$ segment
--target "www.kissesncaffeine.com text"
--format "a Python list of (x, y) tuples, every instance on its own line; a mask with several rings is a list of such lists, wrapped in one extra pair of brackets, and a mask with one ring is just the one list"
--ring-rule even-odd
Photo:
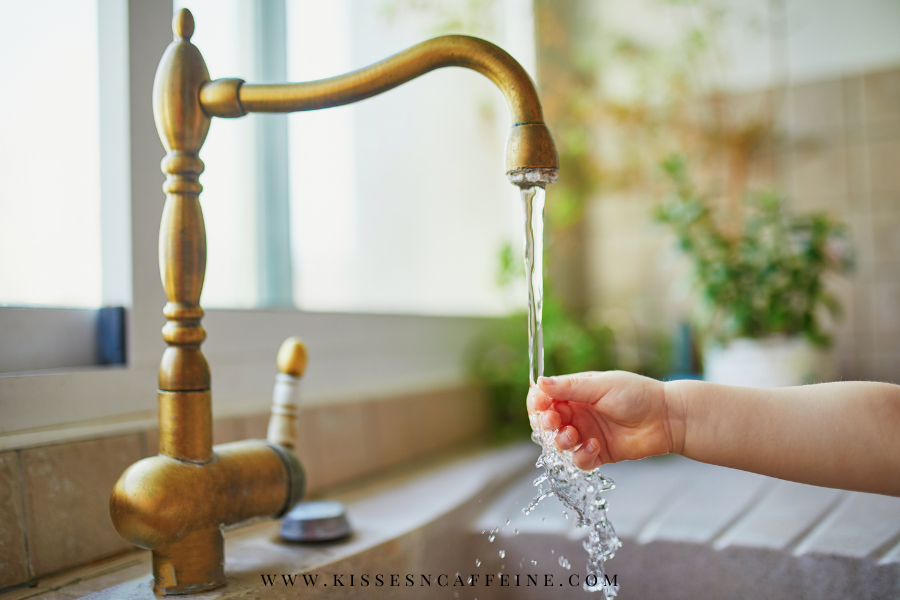
[[(312, 574), (261, 574), (262, 583), (264, 587), (284, 586), (289, 587), (303, 586), (308, 587), (410, 587), (471, 587), (475, 586), (524, 587), (579, 587), (583, 582), (594, 587), (598, 581), (595, 575), (590, 574), (582, 579), (581, 574), (572, 574), (561, 581), (552, 574), (473, 574), (465, 576), (458, 573), (454, 575), (444, 574), (365, 574), (332, 574), (328, 575)], [(616, 574), (611, 577), (605, 575), (602, 584), (608, 587), (618, 587)]]

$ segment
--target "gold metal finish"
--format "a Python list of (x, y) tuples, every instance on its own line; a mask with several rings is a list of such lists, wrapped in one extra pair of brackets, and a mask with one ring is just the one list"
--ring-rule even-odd
[[(289, 338), (279, 352), (273, 414), (268, 435), (270, 441), (247, 441), (213, 447), (210, 371), (200, 347), (207, 334), (200, 323), (204, 313), (199, 304), (206, 268), (206, 236), (199, 196), (202, 190), (199, 178), (204, 166), (198, 155), (208, 133), (212, 116), (235, 118), (251, 112), (287, 112), (320, 109), (354, 102), (382, 93), (437, 68), (453, 66), (468, 68), (487, 76), (504, 93), (513, 121), (507, 148), (507, 173), (521, 185), (540, 185), (554, 178), (559, 158), (544, 120), (534, 84), (521, 66), (503, 50), (483, 40), (465, 36), (446, 36), (426, 41), (369, 67), (337, 77), (312, 82), (285, 84), (246, 84), (240, 79), (211, 80), (201, 52), (189, 41), (195, 29), (192, 13), (182, 8), (173, 19), (174, 40), (166, 49), (157, 71), (153, 89), (154, 116), (161, 141), (168, 152), (162, 162), (166, 199), (159, 236), (159, 267), (168, 302), (163, 311), (167, 321), (161, 332), (167, 344), (159, 369), (159, 405), (160, 455), (139, 461), (127, 469), (114, 488), (110, 502), (111, 517), (119, 533), (134, 544), (153, 551), (154, 590), (159, 594), (190, 594), (225, 585), (222, 527), (260, 516), (279, 516), (302, 496), (305, 475), (293, 452), (299, 379), (306, 367), (306, 348), (298, 338)], [(542, 177), (537, 184), (523, 172)]]
[(159, 446), (160, 454), (195, 463), (208, 463), (212, 458), (212, 427), (211, 394), (210, 390), (173, 392), (159, 390), (158, 395), (158, 417), (160, 425)]
[(311, 82), (274, 84), (251, 84), (232, 79), (221, 79), (210, 82), (201, 88), (200, 103), (209, 116), (235, 117), (254, 112), (279, 113), (314, 110), (350, 104), (382, 93), (436, 69), (444, 67), (461, 67), (474, 70), (488, 77), (503, 93), (511, 114), (512, 126), (507, 147), (506, 168), (508, 173), (529, 169), (558, 170), (558, 157), (552, 138), (544, 122), (541, 106), (534, 84), (524, 69), (506, 52), (490, 42), (469, 36), (449, 35), (425, 41), (373, 65), (344, 75)]
[(213, 447), (210, 372), (200, 346), (207, 335), (200, 323), (204, 313), (199, 304), (206, 268), (206, 236), (199, 195), (203, 189), (198, 180), (204, 165), (198, 156), (211, 122), (199, 104), (200, 87), (210, 78), (200, 51), (189, 42), (195, 26), (190, 11), (180, 10), (173, 20), (175, 39), (165, 51), (156, 74), (153, 91), (154, 114), (160, 138), (167, 151), (161, 167), (167, 177), (163, 189), (166, 194), (159, 239), (160, 272), (168, 301), (163, 311), (167, 321), (161, 332), (168, 345), (159, 368), (159, 402), (160, 455), (139, 461), (125, 471), (114, 488), (110, 501), (111, 520), (121, 535), (135, 545), (153, 550), (154, 591), (163, 595), (196, 593), (225, 585), (223, 527), (257, 517), (278, 517), (301, 498), (305, 480), (299, 461), (288, 449), (262, 441), (247, 441)]
[(294, 495), (290, 487), (291, 474), (280, 450), (263, 442), (252, 440), (216, 446), (215, 459), (201, 467), (164, 455), (144, 459), (127, 468), (114, 488), (110, 503), (112, 521), (121, 535), (137, 546), (152, 549), (157, 594), (192, 593), (224, 585), (224, 558), (221, 526), (238, 523), (257, 516), (278, 516), (286, 510)]

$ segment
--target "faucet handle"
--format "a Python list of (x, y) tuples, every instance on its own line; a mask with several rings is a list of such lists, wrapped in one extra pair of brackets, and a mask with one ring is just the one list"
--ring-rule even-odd
[(305, 344), (298, 336), (293, 336), (286, 339), (282, 344), (277, 355), (277, 364), (279, 373), (288, 375), (298, 378), (302, 377), (307, 365), (307, 350)]
[(273, 392), (273, 403), (270, 420), (267, 432), (267, 441), (293, 449), (296, 441), (296, 423), (299, 409), (300, 395), (300, 379), (305, 371), (307, 363), (307, 351), (304, 342), (298, 337), (290, 337), (283, 342), (278, 352), (277, 359), (278, 372)]

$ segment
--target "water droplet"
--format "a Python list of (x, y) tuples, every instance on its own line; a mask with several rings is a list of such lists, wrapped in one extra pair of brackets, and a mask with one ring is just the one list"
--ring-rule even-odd
[(531, 564), (533, 565), (537, 565), (537, 561), (535, 560), (531, 560)]
[(507, 519), (506, 520), (505, 526), (506, 525), (508, 526), (510, 523), (510, 519), (509, 518)]
[(505, 558), (505, 550), (500, 550), (499, 552), (499, 556), (501, 559)]
[(571, 565), (569, 561), (563, 556), (561, 555), (558, 560), (558, 562), (560, 566), (570, 570), (571, 569)]
[(495, 535), (493, 533), (489, 536), (488, 540), (492, 543), (495, 539)]
[(546, 518), (544, 517), (542, 517), (541, 522), (544, 523), (546, 522)]
[(478, 559), (476, 559), (475, 562), (476, 567), (480, 567), (481, 565), (481, 561)]
[(518, 535), (519, 534), (519, 530), (517, 529), (518, 528), (514, 529), (514, 535)]

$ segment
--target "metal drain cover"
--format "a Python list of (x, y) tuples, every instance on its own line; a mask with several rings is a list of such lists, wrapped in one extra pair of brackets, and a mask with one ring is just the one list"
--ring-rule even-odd
[(328, 541), (342, 538), (350, 535), (350, 528), (344, 507), (341, 503), (333, 501), (309, 501), (298, 503), (283, 519), (280, 531), (280, 537), (287, 541), (302, 542)]

